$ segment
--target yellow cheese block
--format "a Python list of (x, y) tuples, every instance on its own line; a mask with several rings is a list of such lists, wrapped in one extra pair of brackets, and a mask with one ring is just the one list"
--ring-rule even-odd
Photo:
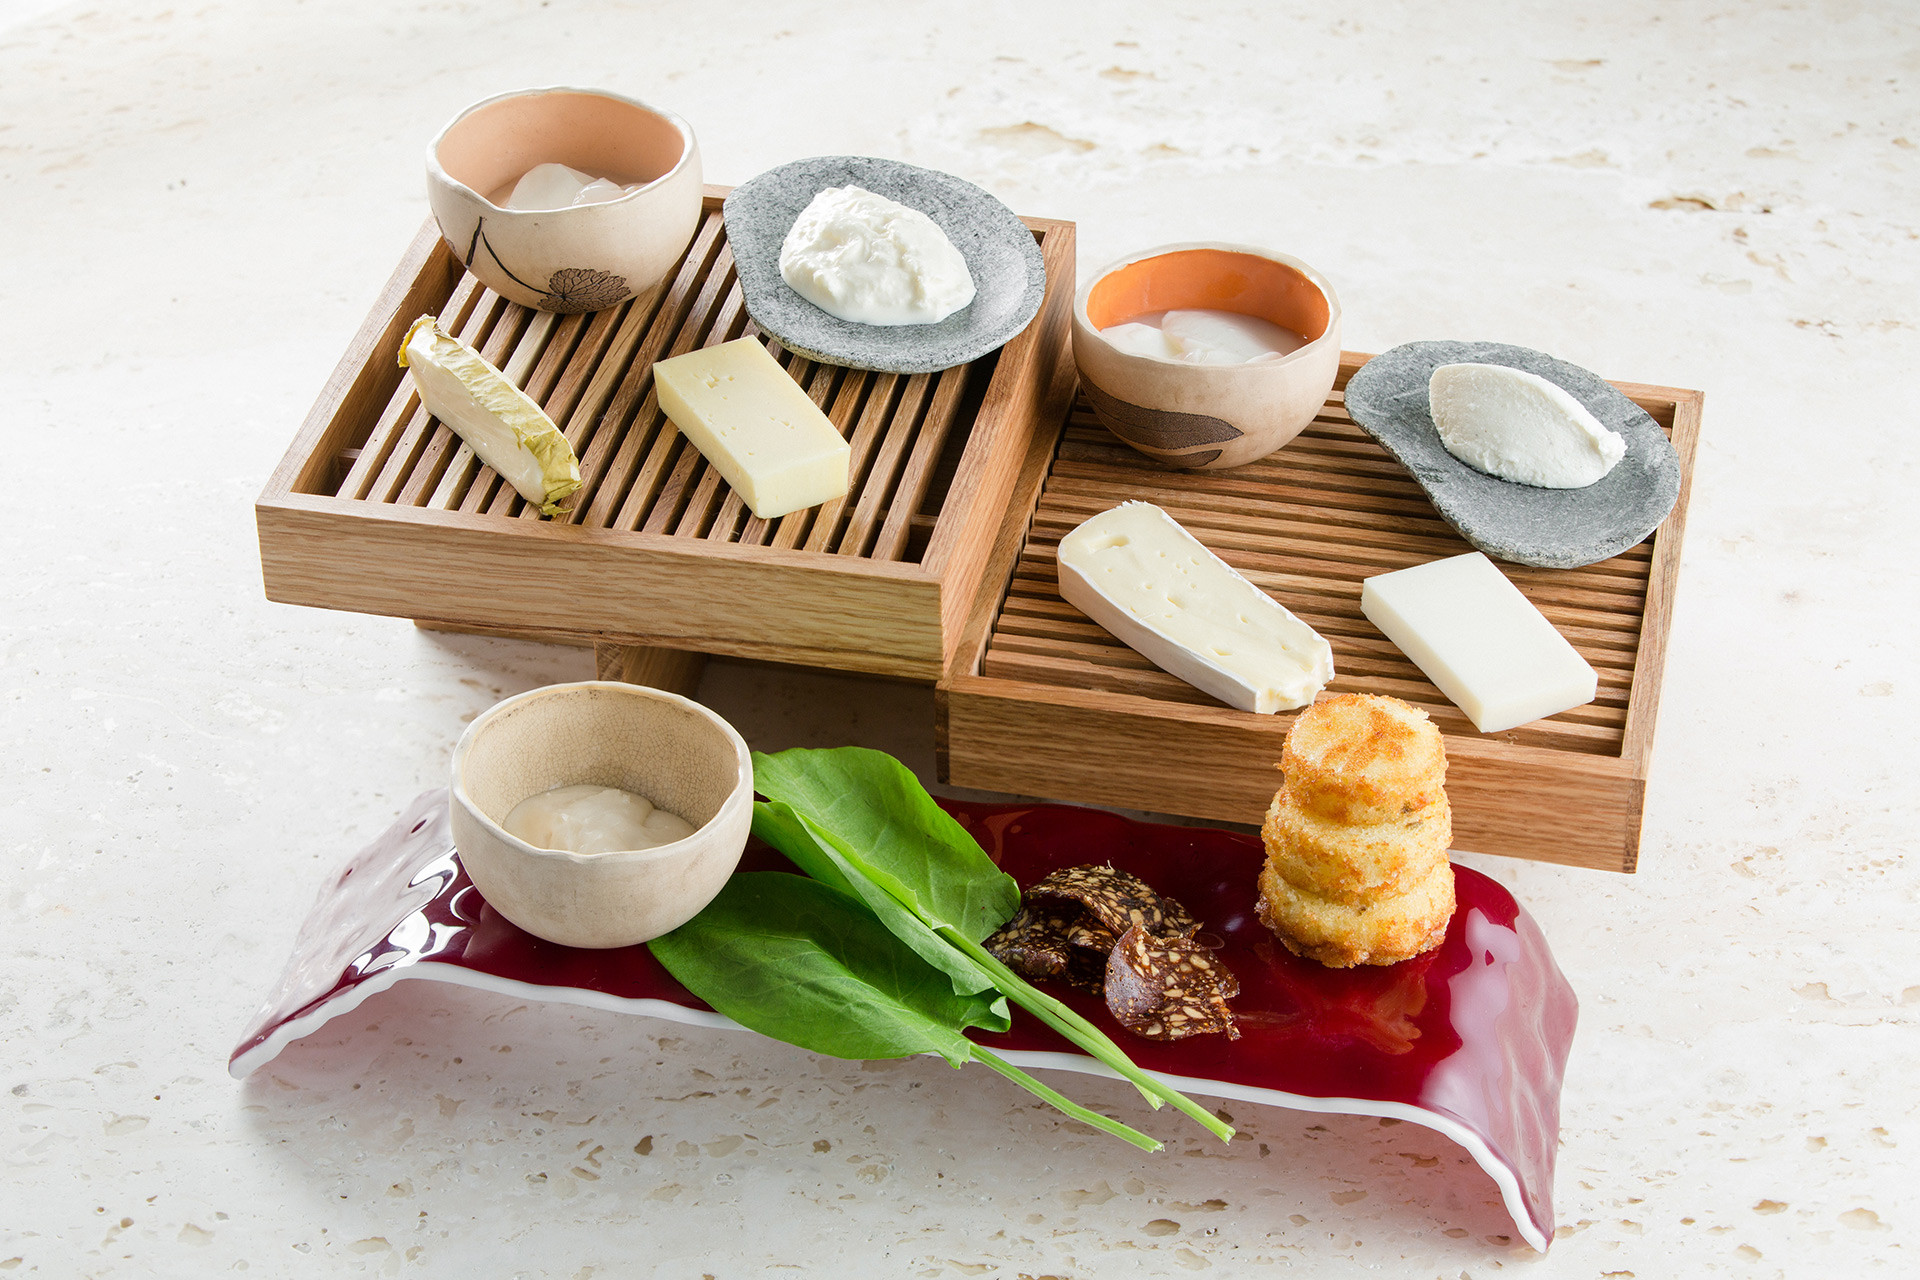
[(755, 338), (743, 338), (655, 363), (654, 374), (658, 401), (672, 421), (740, 495), (757, 517), (770, 520), (848, 493), (850, 448), (831, 422)]

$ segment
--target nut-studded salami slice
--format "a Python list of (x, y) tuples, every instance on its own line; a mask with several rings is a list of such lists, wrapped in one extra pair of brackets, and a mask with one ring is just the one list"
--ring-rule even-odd
[(982, 942), (983, 948), (1017, 973), (1033, 981), (1066, 976), (1069, 968), (1067, 934), (1069, 923), (1066, 913), (1056, 911), (1048, 905), (1024, 905), (999, 929)]
[(1035, 981), (1058, 979), (1073, 987), (1095, 995), (1103, 994), (1107, 961), (1116, 939), (1076, 903), (1044, 901), (1024, 906), (981, 945), (1020, 975)]
[(1116, 938), (1135, 924), (1156, 937), (1176, 936), (1198, 927), (1186, 909), (1162, 899), (1152, 888), (1133, 875), (1106, 865), (1083, 865), (1055, 871), (1025, 890), (1025, 898), (1078, 903)]
[(1118, 1021), (1130, 1031), (1149, 1040), (1176, 1040), (1196, 1035), (1225, 1033), (1231, 1040), (1239, 1037), (1223, 988), (1238, 984), (1210, 950), (1185, 937), (1156, 938), (1137, 924), (1124, 932), (1108, 959), (1105, 987), (1106, 1002)]

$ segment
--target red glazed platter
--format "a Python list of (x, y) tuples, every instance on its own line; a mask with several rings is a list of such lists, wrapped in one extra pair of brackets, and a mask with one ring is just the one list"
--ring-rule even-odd
[[(1117, 1038), (1138, 1064), (1193, 1094), (1313, 1111), (1387, 1117), (1423, 1124), (1461, 1145), (1494, 1180), (1523, 1239), (1544, 1251), (1553, 1233), (1551, 1195), (1562, 1080), (1578, 1004), (1536, 924), (1502, 886), (1470, 868), (1456, 868), (1458, 906), (1442, 947), (1399, 965), (1334, 971), (1286, 952), (1254, 915), (1254, 884), (1265, 854), (1258, 837), (1220, 830), (1157, 825), (1072, 806), (987, 804), (940, 802), (1023, 887), (1061, 867), (1100, 861), (1133, 873), (1190, 908), (1242, 986), (1233, 1006), (1242, 1035), (1156, 1044), (1120, 1032), (1100, 1001), (1059, 989), (1052, 991)], [(229, 1060), (235, 1077), (248, 1076), (296, 1040), (402, 979), (421, 978), (705, 1026), (739, 1028), (682, 988), (642, 946), (594, 952), (547, 943), (520, 930), (489, 908), (462, 869), (448, 829), (446, 792), (422, 794), (389, 830), (348, 862), (325, 886), (300, 930), (291, 959)], [(1111, 1073), (1018, 1010), (1010, 1031), (978, 1039), (1025, 1069)], [(782, 857), (755, 842), (741, 863), (743, 870), (792, 870)]]

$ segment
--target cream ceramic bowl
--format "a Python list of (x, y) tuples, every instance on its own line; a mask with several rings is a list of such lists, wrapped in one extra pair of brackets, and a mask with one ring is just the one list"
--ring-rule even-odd
[[(1333, 386), (1340, 358), (1340, 307), (1331, 285), (1309, 265), (1286, 255), (1244, 245), (1184, 242), (1135, 253), (1105, 268), (1078, 294), (1074, 314), (1074, 351), (1083, 387), (1100, 421), (1115, 435), (1150, 458), (1177, 469), (1218, 469), (1241, 465), (1265, 456), (1297, 436), (1321, 409)], [(1301, 348), (1276, 360), (1240, 365), (1198, 365), (1121, 352), (1098, 332), (1150, 312), (1194, 308), (1232, 311), (1269, 320), (1308, 339)]]
[[(443, 235), (465, 266), (490, 288), (515, 303), (559, 313), (591, 311), (614, 305), (659, 283), (689, 244), (701, 212), (703, 171), (691, 128), (678, 116), (611, 92), (554, 86), (506, 93), (472, 105), (455, 117), (432, 142), (427, 154), (428, 200)], [(609, 202), (548, 211), (512, 211), (502, 207), (518, 179), (537, 164), (556, 161), (621, 184), (644, 183), (641, 189)]]
[[(736, 730), (712, 711), (676, 694), (616, 681), (550, 685), (500, 702), (472, 722), (455, 749), (452, 766), (451, 827), (464, 867), (486, 901), (512, 923), (539, 937), (574, 947), (607, 948), (634, 945), (670, 931), (697, 914), (718, 893), (740, 860), (751, 825), (753, 782), (749, 748)], [(571, 783), (614, 786), (635, 792), (698, 826), (693, 836), (648, 850), (585, 854), (539, 849), (507, 833), (500, 823), (520, 800)]]

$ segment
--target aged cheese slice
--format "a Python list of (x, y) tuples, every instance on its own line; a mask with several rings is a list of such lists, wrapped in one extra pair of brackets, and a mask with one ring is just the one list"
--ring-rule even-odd
[(768, 520), (847, 494), (850, 447), (831, 422), (755, 338), (743, 338), (661, 361), (653, 365), (658, 401), (673, 422), (742, 497), (757, 517)]
[(1599, 482), (1625, 454), (1625, 440), (1605, 426), (1570, 393), (1541, 376), (1505, 366), (1477, 363), (1439, 365), (1430, 376), (1429, 395), (1432, 416), (1443, 445), (1452, 455), (1478, 470), (1506, 480), (1543, 488), (1580, 488)]
[(1597, 691), (1597, 673), (1485, 555), (1474, 552), (1363, 580), (1362, 610), (1483, 733), (1498, 732), (1593, 701)]
[(1056, 556), (1061, 593), (1065, 599), (1162, 669), (1231, 705), (1264, 714), (1308, 705), (1333, 676), (1332, 650), (1327, 641), (1205, 547), (1157, 505), (1129, 501), (1086, 520), (1062, 539)]

